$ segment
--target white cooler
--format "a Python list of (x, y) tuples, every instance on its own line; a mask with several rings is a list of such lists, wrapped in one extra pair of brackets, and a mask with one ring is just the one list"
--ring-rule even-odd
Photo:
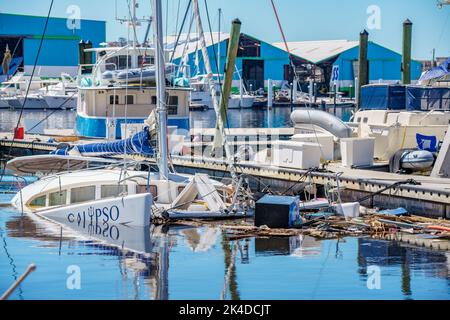
[(342, 161), (342, 165), (346, 167), (359, 166), (369, 166), (373, 165), (374, 152), (375, 138), (341, 138), (340, 141), (341, 153)]
[(318, 167), (320, 166), (320, 160), (321, 156), (320, 145), (316, 143), (299, 142), (291, 141), (274, 141), (272, 144), (272, 164), (278, 166), (299, 169), (308, 169)]

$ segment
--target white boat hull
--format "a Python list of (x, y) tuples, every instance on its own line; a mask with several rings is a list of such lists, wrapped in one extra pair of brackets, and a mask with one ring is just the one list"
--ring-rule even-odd
[(240, 100), (240, 107), (243, 108), (252, 108), (255, 100), (253, 96), (245, 96), (241, 99)]
[[(73, 224), (78, 226), (83, 225), (108, 223), (109, 224), (119, 224), (131, 226), (146, 226), (150, 225), (151, 215), (152, 195), (147, 193), (107, 199), (97, 200), (73, 205), (65, 206), (39, 211), (35, 211), (34, 213), (45, 218), (69, 225)], [(20, 204), (14, 204), (20, 208)], [(20, 197), (16, 200), (20, 201)]]
[[(24, 97), (22, 97), (18, 98), (19, 106), (20, 109), (23, 105), (25, 103), (24, 108), (25, 109), (47, 109), (48, 105), (43, 97), (37, 96), (28, 96), (26, 100), (26, 103)], [(10, 107), (17, 108), (17, 106), (16, 106), (12, 106)]]
[(73, 96), (73, 97), (66, 95), (54, 95), (50, 96), (46, 96), (45, 99), (49, 109), (76, 109), (77, 105), (77, 96)]
[(0, 98), (0, 108), (9, 108), (9, 102), (3, 98)]

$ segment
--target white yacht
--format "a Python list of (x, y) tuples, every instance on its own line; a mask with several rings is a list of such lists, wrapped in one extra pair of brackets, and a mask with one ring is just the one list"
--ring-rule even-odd
[[(49, 107), (42, 95), (40, 89), (44, 89), (48, 86), (57, 84), (59, 80), (55, 79), (46, 79), (44, 80), (40, 78), (31, 80), (30, 77), (22, 73), (17, 73), (8, 81), (2, 83), (0, 89), (0, 107), (6, 107), (14, 109), (22, 108), (23, 104), (25, 109), (47, 109)], [(28, 95), (24, 106), (26, 90), (28, 90)]]
[[(192, 90), (190, 97), (190, 107), (193, 109), (213, 109), (213, 102), (210, 90), (208, 85), (206, 81), (206, 74), (201, 74), (195, 76), (190, 79), (190, 85)], [(251, 108), (253, 105), (255, 98), (254, 96), (244, 93), (240, 94), (231, 94), (228, 101), (228, 109)], [(219, 80), (223, 81), (223, 75), (214, 74), (213, 77), (216, 92), (216, 96), (220, 97), (221, 93), (220, 84)]]
[[(135, 74), (139, 73), (139, 66), (144, 67), (147, 61), (152, 62), (155, 50), (151, 48), (124, 46), (126, 47), (114, 47), (87, 49), (95, 55), (95, 64), (87, 66), (80, 66), (80, 71), (77, 79), (78, 83), (78, 88), (76, 126), (76, 131), (78, 135), (86, 137), (111, 138), (122, 138), (121, 124), (133, 124), (138, 123), (142, 124), (156, 107), (156, 89), (153, 78), (142, 78), (138, 75), (133, 81), (127, 82), (117, 81), (117, 75), (126, 74)], [(189, 89), (168, 87), (168, 96), (167, 100), (168, 108), (168, 124), (189, 131)], [(136, 82), (137, 77), (141, 79)]]
[(61, 74), (61, 80), (58, 84), (48, 86), (40, 89), (40, 91), (49, 109), (75, 109), (77, 105), (77, 100), (78, 92), (76, 80), (71, 77), (67, 74)]

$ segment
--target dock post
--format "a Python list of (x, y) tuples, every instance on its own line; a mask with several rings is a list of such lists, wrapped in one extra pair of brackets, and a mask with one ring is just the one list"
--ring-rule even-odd
[(314, 101), (314, 85), (312, 77), (309, 81), (309, 88), (308, 86), (309, 92), (309, 96), (310, 106), (311, 108)]
[(267, 101), (267, 105), (269, 109), (273, 107), (273, 89), (272, 80), (270, 79), (268, 79), (268, 92)]
[(294, 76), (293, 83), (293, 91), (292, 98), (293, 104), (296, 103), (296, 100), (298, 88), (298, 79), (295, 77)]
[(244, 92), (243, 82), (242, 77), (239, 82), (240, 88), (239, 86), (240, 101), (242, 104), (242, 100)]
[(358, 77), (358, 81), (357, 110), (361, 109), (360, 108), (360, 94), (361, 90), (360, 90), (362, 86), (368, 84), (368, 61), (367, 57), (368, 45), (368, 39), (369, 33), (365, 30), (360, 33), (359, 46), (359, 64)]
[(403, 24), (403, 40), (402, 63), (402, 84), (407, 85), (411, 83), (411, 58), (412, 36), (412, 23), (408, 18)]
[[(227, 56), (225, 64), (225, 75), (223, 84), (222, 89), (222, 93), (220, 98), (219, 109), (221, 116), (221, 120), (225, 129), (228, 125), (227, 120), (228, 102), (231, 91), (231, 88), (234, 75), (235, 65), (236, 58), (239, 45), (241, 25), (241, 21), (238, 19), (233, 19), (232, 24), (229, 41), (228, 42), (228, 49)], [(214, 137), (214, 150), (218, 146), (221, 139), (217, 133), (220, 127), (218, 122), (216, 125), (216, 134)]]

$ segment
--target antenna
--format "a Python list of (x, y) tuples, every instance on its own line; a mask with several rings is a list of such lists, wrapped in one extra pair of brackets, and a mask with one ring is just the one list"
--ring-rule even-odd
[[(137, 26), (138, 27), (142, 25), (145, 22), (151, 25), (152, 19), (151, 17), (147, 18), (147, 17), (138, 18), (137, 15), (137, 9), (139, 8), (139, 4), (137, 0), (132, 0), (130, 6), (130, 0), (126, 0), (128, 9), (129, 12), (128, 17), (120, 18), (118, 17), (117, 10), (117, 0), (115, 0), (116, 20), (117, 21), (122, 24), (127, 22), (128, 27), (132, 27), (135, 31)], [(136, 38), (134, 42), (138, 41), (137, 40)], [(135, 47), (136, 43), (134, 43)]]

